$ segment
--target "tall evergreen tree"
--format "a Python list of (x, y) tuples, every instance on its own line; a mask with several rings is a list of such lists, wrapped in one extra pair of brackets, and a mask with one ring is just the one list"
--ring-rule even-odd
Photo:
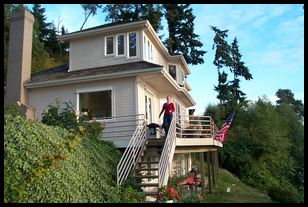
[(88, 19), (91, 15), (92, 14), (93, 16), (96, 15), (98, 9), (102, 8), (102, 5), (98, 4), (81, 4), (82, 9), (83, 7), (85, 17), (84, 21), (80, 29), (81, 30), (82, 30), (84, 26)]
[(163, 16), (162, 10), (162, 6), (159, 4), (109, 4), (104, 7), (103, 12), (107, 12), (106, 21), (117, 22), (122, 22), (142, 20), (148, 20), (151, 24), (154, 30), (157, 32), (162, 29), (161, 21), (161, 17)]
[(200, 49), (203, 45), (198, 39), (200, 36), (194, 33), (194, 22), (195, 16), (193, 15), (193, 11), (189, 4), (164, 4), (163, 6), (165, 10), (165, 17), (168, 24), (168, 28), (169, 36), (164, 43), (168, 50), (170, 54), (182, 53), (187, 63), (195, 65), (204, 63), (203, 57), (206, 51)]
[(50, 33), (50, 29), (49, 28), (51, 25), (51, 23), (47, 23), (46, 20), (47, 19), (45, 15), (45, 13), (46, 9), (41, 7), (41, 5), (39, 4), (34, 4), (32, 9), (32, 13), (34, 16), (38, 26), (37, 30), (37, 34), (40, 41), (44, 43), (48, 42), (47, 41), (47, 39)]
[[(215, 33), (214, 40), (213, 49), (216, 49), (215, 56), (213, 63), (217, 68), (218, 74), (218, 86), (214, 88), (218, 93), (217, 97), (220, 101), (220, 103), (234, 109), (238, 106), (246, 106), (247, 104), (245, 93), (241, 91), (239, 85), (240, 81), (240, 77), (244, 77), (247, 81), (253, 78), (248, 68), (242, 60), (241, 61), (242, 56), (239, 50), (237, 38), (235, 38), (230, 47), (226, 39), (228, 37), (227, 30), (219, 30), (217, 27), (211, 26), (211, 28)], [(227, 80), (220, 77), (225, 73), (224, 69), (228, 68), (233, 76), (233, 80), (227, 82)], [(224, 77), (227, 78), (227, 73)]]
[(215, 57), (213, 63), (217, 68), (218, 76), (218, 86), (213, 87), (218, 93), (217, 97), (220, 101), (220, 104), (225, 104), (232, 96), (227, 80), (227, 75), (224, 71), (222, 72), (223, 68), (226, 67), (232, 66), (231, 49), (231, 48), (226, 39), (228, 36), (227, 32), (229, 31), (227, 30), (220, 30), (216, 27), (212, 26), (210, 26), (211, 28), (215, 33), (214, 39), (214, 43), (212, 49), (216, 49), (215, 53)]
[(230, 66), (229, 67), (232, 74), (233, 72), (233, 81), (230, 81), (230, 87), (232, 91), (232, 98), (230, 101), (232, 106), (235, 107), (236, 104), (245, 105), (247, 104), (245, 100), (246, 99), (245, 95), (247, 95), (239, 89), (239, 84), (240, 80), (239, 77), (243, 77), (247, 80), (248, 80), (252, 79), (252, 75), (249, 71), (248, 67), (246, 67), (244, 62), (241, 59), (242, 56), (239, 51), (238, 43), (237, 38), (235, 38), (231, 45), (231, 56), (232, 62)]
[(294, 97), (294, 95), (290, 89), (278, 89), (276, 93), (276, 95), (278, 99), (276, 102), (278, 106), (282, 105), (283, 104), (289, 105), (301, 119), (304, 118), (304, 105), (301, 100), (296, 100)]

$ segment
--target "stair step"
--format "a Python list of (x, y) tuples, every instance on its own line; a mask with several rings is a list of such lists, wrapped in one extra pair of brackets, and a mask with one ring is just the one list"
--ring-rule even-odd
[(132, 177), (136, 178), (158, 178), (158, 176), (152, 175), (136, 175)]
[(159, 161), (141, 161), (139, 162), (137, 163), (139, 164), (159, 164)]
[(147, 195), (151, 195), (156, 196), (158, 192), (147, 192), (143, 191), (143, 192), (147, 197)]
[(144, 187), (157, 187), (160, 185), (157, 183), (138, 183), (136, 184), (135, 185), (135, 186)]
[(138, 168), (135, 170), (142, 171), (158, 171), (158, 168)]

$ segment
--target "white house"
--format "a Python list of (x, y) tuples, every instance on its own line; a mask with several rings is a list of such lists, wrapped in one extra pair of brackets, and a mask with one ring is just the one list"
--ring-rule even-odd
[[(102, 139), (111, 141), (119, 148), (126, 149), (118, 168), (118, 183), (121, 184), (127, 177), (133, 169), (137, 169), (139, 164), (146, 164), (156, 170), (151, 175), (159, 179), (159, 186), (165, 185), (170, 174), (176, 170), (175, 165), (185, 173), (190, 170), (191, 166), (190, 152), (200, 152), (215, 151), (223, 145), (212, 138), (216, 128), (211, 117), (189, 117), (188, 108), (194, 106), (195, 102), (189, 93), (191, 88), (185, 78), (191, 71), (182, 55), (170, 55), (147, 20), (125, 23), (113, 23), (66, 34), (59, 37), (59, 40), (69, 42), (69, 63), (30, 75), (31, 62), (24, 63), (21, 57), (22, 66), (15, 67), (16, 62), (9, 63), (9, 67), (17, 68), (14, 74), (8, 75), (8, 83), (6, 95), (10, 94), (9, 91), (15, 90), (9, 84), (16, 76), (20, 76), (21, 95), (9, 100), (14, 101), (22, 99), (22, 103), (35, 114), (35, 118), (41, 120), (41, 115), (47, 106), (59, 98), (61, 102), (71, 102), (77, 111), (82, 112), (86, 111), (97, 120), (103, 120), (107, 123)], [(151, 123), (163, 124), (158, 116), (167, 95), (171, 96), (176, 108), (176, 112), (167, 139), (156, 139), (162, 140), (161, 149), (154, 153), (153, 157), (146, 160), (142, 159), (149, 148), (149, 134), (146, 126)], [(18, 14), (20, 18), (12, 18), (12, 25), (17, 25), (15, 30), (23, 30), (26, 37), (30, 35), (26, 32), (32, 28), (31, 14), (24, 11)], [(13, 48), (19, 43), (24, 44), (23, 39), (11, 31), (11, 39), (15, 38)], [(25, 47), (20, 47), (19, 54), (25, 54)], [(27, 25), (22, 27), (18, 28), (19, 25)]]

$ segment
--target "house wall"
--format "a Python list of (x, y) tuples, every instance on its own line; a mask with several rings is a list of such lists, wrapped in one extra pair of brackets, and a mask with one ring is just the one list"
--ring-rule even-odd
[[(127, 63), (132, 62), (141, 61), (142, 47), (141, 30), (137, 31), (135, 30), (129, 31), (114, 33), (106, 33), (101, 35), (97, 35), (85, 38), (74, 39), (70, 40), (70, 50), (69, 63), (69, 67), (71, 71), (84, 69), (91, 68), (101, 67), (110, 65)], [(127, 51), (127, 47), (128, 42), (127, 40), (127, 36), (129, 32), (137, 32), (137, 57), (128, 57)], [(125, 43), (125, 56), (116, 56), (116, 34), (124, 34)], [(114, 36), (114, 40), (113, 47), (114, 55), (105, 55), (105, 37), (110, 36)]]
[[(112, 89), (112, 116), (123, 116), (136, 114), (136, 89), (135, 85), (136, 81), (134, 76), (130, 78), (126, 78), (109, 80), (98, 81), (94, 81), (86, 83), (74, 84), (59, 86), (48, 87), (31, 89), (29, 101), (32, 106), (36, 108), (37, 116), (39, 120), (41, 120), (43, 111), (48, 108), (47, 106), (55, 101), (56, 98), (60, 98), (60, 102), (71, 102), (77, 111), (77, 92), (86, 90), (91, 91), (95, 90)], [(103, 134), (104, 139), (115, 142), (116, 146), (122, 147), (126, 146), (131, 136), (127, 136), (115, 138), (106, 137), (108, 131), (106, 128), (105, 133), (105, 138)], [(115, 130), (118, 128), (112, 128), (114, 129), (109, 129), (109, 131)], [(112, 120), (106, 120), (107, 124)]]

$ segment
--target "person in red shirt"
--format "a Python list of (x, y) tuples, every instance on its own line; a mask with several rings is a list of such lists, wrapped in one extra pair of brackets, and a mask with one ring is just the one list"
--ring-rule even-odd
[(163, 122), (163, 126), (165, 131), (165, 135), (167, 138), (168, 131), (173, 117), (173, 113), (175, 110), (174, 104), (171, 101), (171, 97), (168, 95), (166, 98), (167, 102), (165, 103), (164, 104), (161, 111), (159, 115), (159, 119), (163, 112), (164, 112)]

